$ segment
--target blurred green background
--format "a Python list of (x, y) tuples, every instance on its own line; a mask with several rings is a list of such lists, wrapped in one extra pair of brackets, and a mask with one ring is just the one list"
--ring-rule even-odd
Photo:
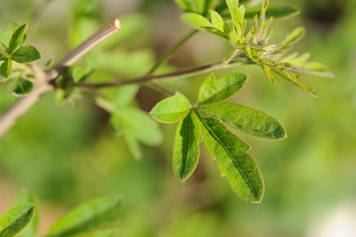
[[(108, 115), (85, 99), (74, 104), (56, 105), (53, 93), (44, 96), (0, 141), (0, 213), (11, 206), (11, 200), (22, 187), (26, 187), (37, 195), (42, 205), (42, 229), (47, 228), (49, 222), (60, 215), (67, 209), (85, 200), (111, 193), (121, 193), (126, 201), (121, 220), (122, 237), (156, 236), (253, 237), (329, 237), (356, 236), (356, 131), (355, 127), (356, 109), (356, 14), (356, 2), (352, 0), (299, 0), (291, 4), (301, 10), (301, 14), (287, 20), (273, 22), (274, 35), (272, 42), (282, 41), (286, 33), (303, 24), (307, 29), (306, 37), (295, 47), (299, 53), (310, 52), (313, 60), (326, 64), (336, 75), (332, 80), (303, 74), (303, 79), (315, 88), (321, 98), (316, 99), (279, 78), (277, 85), (273, 86), (258, 68), (249, 66), (236, 69), (250, 75), (248, 85), (232, 100), (264, 111), (278, 119), (287, 129), (288, 139), (275, 142), (260, 140), (239, 134), (252, 145), (251, 153), (257, 160), (265, 180), (266, 190), (262, 203), (258, 205), (242, 202), (230, 189), (226, 179), (220, 177), (218, 169), (203, 147), (199, 165), (196, 171), (188, 181), (181, 183), (175, 178), (171, 168), (171, 155), (175, 125), (163, 125), (164, 142), (155, 149), (143, 146), (144, 156), (139, 162), (133, 159), (122, 139), (111, 134), (107, 123)], [(66, 0), (1, 0), (0, 5), (0, 29), (5, 30), (10, 22), (29, 22), (28, 42), (39, 48), (43, 54), (42, 66), (49, 59), (59, 60), (67, 52), (98, 27), (116, 16), (122, 20), (122, 29), (102, 46), (104, 59), (110, 52), (110, 64), (105, 61), (98, 63), (103, 72), (97, 75), (100, 80), (142, 75), (147, 71), (157, 57), (161, 55), (190, 29), (178, 20), (181, 12), (173, 1), (159, 0), (103, 0), (99, 1), (81, 0), (74, 1)], [(200, 33), (191, 39), (177, 54), (164, 69), (192, 66), (219, 60), (230, 50), (228, 44), (216, 36)], [(205, 75), (164, 84), (172, 90), (180, 90), (193, 100)], [(138, 104), (147, 111), (163, 97), (150, 89), (142, 88), (137, 95)], [(0, 84), (0, 113), (16, 100), (9, 95), (6, 89), (7, 84)], [(290, 5), (288, 0), (271, 0), (271, 4)], [(230, 71), (215, 72), (218, 77)]]

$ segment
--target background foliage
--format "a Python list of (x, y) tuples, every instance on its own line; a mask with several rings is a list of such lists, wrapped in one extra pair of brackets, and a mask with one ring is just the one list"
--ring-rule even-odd
[[(317, 90), (320, 98), (315, 99), (282, 80), (275, 86), (266, 80), (263, 72), (251, 66), (238, 69), (249, 74), (249, 84), (231, 100), (264, 111), (281, 121), (288, 132), (288, 138), (277, 143), (254, 139), (238, 134), (253, 147), (251, 154), (256, 158), (265, 179), (266, 191), (263, 202), (257, 206), (243, 202), (236, 197), (226, 182), (220, 178), (218, 170), (206, 151), (202, 149), (200, 162), (194, 175), (184, 183), (178, 182), (171, 169), (171, 155), (175, 125), (162, 125), (164, 141), (158, 148), (143, 147), (143, 158), (139, 161), (134, 160), (123, 140), (111, 134), (107, 125), (108, 115), (89, 103), (56, 105), (53, 94), (47, 95), (24, 116), (11, 131), (0, 140), (0, 211), (6, 210), (12, 204), (5, 206), (7, 190), (4, 183), (8, 181), (16, 192), (24, 186), (36, 194), (42, 202), (66, 209), (88, 199), (112, 193), (121, 193), (125, 198), (125, 206), (121, 215), (123, 236), (196, 236), (196, 232), (203, 236), (319, 236), (322, 223), (335, 213), (347, 224), (348, 216), (356, 218), (355, 154), (356, 131), (353, 126), (356, 115), (355, 73), (356, 57), (354, 25), (356, 18), (351, 9), (355, 9), (354, 1), (315, 0), (311, 1), (302, 0), (292, 3), (301, 10), (301, 15), (287, 20), (273, 23), (275, 41), (280, 41), (291, 29), (304, 24), (307, 28), (306, 36), (297, 46), (300, 52), (310, 51), (314, 59), (327, 65), (336, 75), (335, 80), (309, 76), (302, 77)], [(0, 26), (3, 30), (11, 22), (29, 23), (27, 43), (39, 48), (45, 61), (50, 58), (59, 59), (99, 26), (115, 17), (120, 17), (124, 26), (120, 33), (101, 46), (116, 54), (108, 55), (122, 66), (118, 67), (107, 62), (107, 58), (98, 64), (108, 73), (100, 75), (101, 79), (110, 78), (114, 75), (140, 75), (146, 72), (154, 62), (156, 55), (160, 55), (190, 28), (179, 21), (180, 11), (172, 1), (83, 1), (13, 1), (1, 0), (0, 9)], [(202, 62), (218, 60), (228, 52), (228, 45), (217, 37), (203, 33), (195, 36), (171, 62), (170, 68), (197, 65)], [(198, 87), (207, 75), (192, 79), (170, 82), (169, 86), (182, 91), (194, 101)], [(162, 98), (150, 89), (142, 88), (137, 97), (140, 107), (148, 111)], [(7, 94), (6, 85), (0, 84), (0, 112), (15, 100)], [(46, 8), (38, 14), (32, 15), (44, 3)], [(215, 73), (218, 78), (227, 74), (229, 70)], [(290, 5), (287, 1), (271, 1), (275, 4)]]

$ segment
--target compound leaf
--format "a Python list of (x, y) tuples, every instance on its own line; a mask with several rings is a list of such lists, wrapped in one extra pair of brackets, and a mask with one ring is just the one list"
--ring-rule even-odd
[(268, 139), (282, 139), (286, 137), (286, 133), (282, 125), (276, 119), (269, 115), (260, 111), (238, 104), (226, 102), (221, 103), (202, 107), (201, 108), (206, 114), (216, 119), (217, 120), (225, 122), (233, 127), (238, 129), (247, 134), (261, 138)]
[(27, 28), (27, 24), (22, 24), (24, 25), (20, 25), (13, 33), (9, 44), (9, 53), (12, 54), (20, 45), (26, 32)]
[(196, 119), (197, 119), (195, 114), (191, 113), (179, 122), (177, 127), (174, 141), (173, 158), (173, 170), (177, 178), (182, 181), (186, 180), (193, 172), (198, 164), (199, 154), (199, 145), (201, 138), (200, 131)]
[(20, 204), (13, 207), (0, 217), (0, 237), (10, 237), (14, 236), (22, 230), (31, 220), (34, 213), (34, 209), (35, 209), (34, 205), (31, 203), (22, 203), (24, 204)]
[(23, 96), (27, 95), (32, 91), (34, 86), (32, 82), (24, 79), (22, 78), (18, 78), (15, 83), (11, 84), (8, 88), (8, 89), (12, 95), (20, 97)]
[(250, 155), (246, 153), (249, 149), (249, 146), (242, 141), (223, 126), (222, 124), (215, 120), (210, 118), (200, 118), (203, 141), (208, 151), (212, 157), (217, 163), (220, 170), (221, 176), (227, 176), (228, 180), (233, 191), (243, 200), (254, 203), (259, 203), (263, 197), (264, 191), (264, 185), (262, 177), (256, 162)]
[(83, 233), (93, 231), (104, 226), (107, 227), (117, 223), (118, 215), (122, 205), (122, 201), (120, 196), (116, 195), (111, 195), (100, 199), (92, 200), (82, 204), (74, 209), (54, 223), (50, 229), (46, 236), (51, 237), (74, 236), (80, 233)]
[(33, 46), (23, 46), (19, 48), (11, 55), (11, 59), (16, 62), (21, 63), (31, 63), (41, 59), (41, 54), (38, 50), (38, 49)]
[(162, 123), (174, 123), (182, 119), (188, 115), (190, 111), (191, 107), (189, 102), (187, 98), (182, 94), (180, 92), (176, 92), (176, 94), (161, 101), (157, 104), (153, 108), (150, 113), (153, 118)]
[(247, 75), (243, 73), (235, 73), (224, 76), (217, 81), (213, 73), (209, 75), (209, 76), (202, 85), (199, 92), (198, 101), (198, 105), (209, 104), (223, 101), (229, 98), (236, 93), (243, 87), (247, 80)]
[(181, 20), (186, 23), (190, 25), (194, 28), (203, 29), (209, 29), (213, 28), (213, 26), (211, 22), (207, 19), (201, 15), (196, 13), (185, 13), (181, 16)]

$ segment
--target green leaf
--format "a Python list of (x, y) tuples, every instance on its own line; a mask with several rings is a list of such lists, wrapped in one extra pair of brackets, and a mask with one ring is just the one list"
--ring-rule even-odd
[(0, 52), (0, 61), (6, 60), (8, 57), (5, 53)]
[(38, 50), (38, 49), (32, 46), (23, 46), (19, 48), (11, 55), (11, 59), (16, 62), (21, 63), (31, 63), (41, 59), (41, 54)]
[(22, 237), (35, 237), (38, 228), (39, 222), (39, 217), (37, 200), (35, 198), (28, 190), (24, 189), (22, 189), (15, 201), (15, 205), (26, 203), (29, 203), (34, 205), (34, 216), (32, 220), (21, 232), (19, 236)]
[(175, 0), (176, 4), (185, 12), (197, 12), (197, 8), (195, 2), (191, 0)]
[(10, 77), (12, 70), (12, 61), (9, 59), (5, 59), (3, 63), (1, 64), (0, 69), (0, 77), (4, 79), (8, 79)]
[(225, 122), (233, 127), (238, 129), (247, 134), (261, 138), (268, 139), (282, 139), (286, 137), (286, 133), (282, 125), (274, 118), (267, 114), (257, 110), (238, 104), (226, 102), (221, 103), (202, 107), (201, 109), (208, 115), (211, 116), (217, 120)]
[(300, 80), (298, 75), (291, 73), (285, 70), (273, 70), (277, 73), (292, 83), (296, 86), (313, 96), (317, 98), (318, 98), (318, 95), (314, 89), (306, 83), (304, 81)]
[(296, 43), (304, 37), (305, 33), (305, 28), (303, 27), (298, 27), (289, 34), (287, 35), (285, 40), (284, 41), (285, 44), (288, 45), (292, 45)]
[(180, 92), (176, 92), (176, 94), (161, 101), (157, 104), (153, 108), (150, 113), (153, 118), (162, 123), (174, 123), (182, 119), (188, 115), (191, 109), (191, 108), (190, 104), (187, 98), (182, 94)]
[(73, 81), (76, 83), (82, 82), (84, 80), (90, 75), (92, 74), (94, 70), (90, 68), (80, 67), (75, 67), (73, 70)]
[(67, 236), (65, 237), (73, 236), (80, 233), (84, 233), (96, 230), (104, 226), (106, 227), (111, 226), (117, 222), (122, 204), (121, 196), (116, 195), (112, 195), (103, 198), (92, 200), (82, 204), (74, 209), (54, 223), (50, 229), (46, 236), (49, 237), (60, 237)]
[(127, 85), (123, 87), (118, 88), (116, 96), (113, 102), (113, 103), (117, 108), (121, 108), (121, 107), (130, 105), (134, 100), (137, 93), (139, 89), (139, 86), (134, 84), (130, 85)]
[(186, 180), (193, 172), (198, 164), (199, 156), (199, 144), (201, 140), (200, 129), (199, 131), (196, 115), (191, 113), (180, 121), (177, 127), (174, 141), (173, 158), (173, 170), (177, 178), (182, 181)]
[(200, 29), (209, 29), (213, 28), (213, 26), (211, 22), (203, 16), (196, 13), (186, 13), (181, 16), (181, 20), (186, 23), (190, 25), (195, 28)]
[(126, 107), (116, 111), (112, 116), (110, 120), (111, 126), (117, 134), (121, 132), (126, 134), (127, 133), (132, 136), (139, 141), (149, 146), (156, 146), (161, 143), (162, 139), (162, 135), (159, 127), (157, 122), (150, 116), (145, 112), (141, 110), (134, 107)]
[[(266, 18), (270, 18), (273, 17), (273, 19), (277, 19), (288, 18), (296, 15), (300, 13), (298, 9), (293, 7), (287, 6), (269, 6), (265, 14), (267, 14), (265, 16)], [(261, 9), (262, 9), (260, 5), (259, 7), (247, 8), (245, 14), (245, 18), (249, 19), (253, 19), (255, 15), (260, 15)]]
[(176, 4), (185, 12), (189, 12), (196, 13), (202, 15), (206, 15), (207, 11), (212, 8), (215, 1), (213, 0), (175, 0)]
[(262, 64), (261, 66), (267, 77), (273, 84), (276, 84), (276, 80), (274, 75), (273, 75), (271, 67), (270, 67), (266, 65)]
[(34, 213), (34, 209), (35, 209), (34, 205), (30, 203), (22, 203), (24, 204), (17, 205), (13, 207), (0, 217), (0, 237), (10, 237), (14, 236), (24, 228), (31, 220)]
[(264, 185), (262, 177), (256, 162), (250, 155), (245, 153), (250, 149), (248, 145), (242, 141), (228, 130), (220, 123), (214, 119), (206, 118), (200, 118), (203, 141), (208, 151), (212, 157), (217, 163), (220, 170), (221, 176), (227, 176), (228, 180), (233, 191), (243, 200), (254, 203), (259, 203), (263, 197), (264, 191)]
[(198, 99), (198, 105), (209, 104), (223, 101), (229, 98), (242, 89), (247, 80), (247, 75), (243, 73), (233, 73), (229, 74), (218, 80), (215, 78), (214, 74), (210, 74), (208, 78), (205, 80), (200, 89)]
[(298, 68), (301, 71), (311, 74), (313, 74), (326, 77), (334, 77), (334, 74), (324, 65), (318, 62), (308, 62)]
[(20, 45), (23, 39), (27, 29), (27, 24), (22, 24), (24, 25), (20, 25), (13, 33), (9, 44), (9, 53), (12, 54)]
[(222, 32), (224, 32), (224, 23), (223, 19), (220, 15), (220, 14), (213, 10), (211, 10), (209, 11), (212, 23), (215, 28)]
[(24, 79), (22, 78), (18, 78), (15, 82), (8, 87), (8, 89), (12, 95), (20, 97), (23, 96), (27, 95), (32, 91), (34, 86), (32, 82)]
[(124, 133), (124, 138), (128, 148), (130, 152), (136, 160), (140, 160), (142, 157), (141, 147), (140, 146), (138, 142), (135, 137), (131, 134), (130, 133), (126, 133), (125, 135)]

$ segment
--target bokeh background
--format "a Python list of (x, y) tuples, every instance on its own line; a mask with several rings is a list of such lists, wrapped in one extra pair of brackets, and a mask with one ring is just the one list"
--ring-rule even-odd
[[(321, 98), (315, 99), (279, 77), (277, 85), (272, 85), (258, 67), (242, 67), (235, 70), (248, 73), (250, 77), (247, 87), (231, 100), (265, 111), (276, 118), (285, 126), (289, 137), (283, 141), (271, 142), (240, 135), (253, 146), (251, 153), (257, 160), (265, 180), (266, 190), (262, 203), (257, 205), (243, 202), (231, 190), (225, 178), (221, 178), (217, 167), (202, 146), (200, 162), (195, 173), (188, 181), (181, 183), (175, 178), (171, 168), (171, 155), (175, 125), (162, 125), (164, 140), (160, 146), (153, 148), (142, 146), (144, 157), (139, 161), (135, 160), (129, 152), (122, 138), (114, 136), (109, 130), (107, 114), (85, 99), (76, 103), (61, 105), (56, 104), (53, 93), (44, 96), (0, 141), (0, 214), (9, 208), (18, 191), (24, 186), (35, 193), (40, 201), (42, 233), (57, 218), (67, 210), (83, 201), (111, 193), (120, 193), (126, 199), (121, 219), (122, 236), (129, 237), (155, 236), (256, 237), (356, 237), (356, 83), (355, 79), (356, 69), (356, 2), (352, 0), (303, 0), (297, 1), (271, 0), (271, 4), (292, 5), (302, 10), (300, 15), (283, 21), (275, 21), (273, 42), (281, 41), (286, 34), (298, 26), (304, 25), (307, 30), (306, 36), (294, 49), (301, 53), (310, 51), (313, 60), (326, 64), (335, 74), (335, 78), (328, 79), (307, 75), (302, 76), (318, 93)], [(100, 62), (98, 66), (104, 73), (97, 75), (104, 79), (143, 75), (162, 54), (188, 31), (189, 27), (179, 21), (180, 11), (173, 1), (161, 0), (102, 0), (98, 1), (82, 0), (1, 0), (0, 5), (0, 28), (4, 31), (11, 22), (29, 22), (28, 42), (39, 48), (43, 54), (42, 66), (49, 59), (59, 60), (67, 52), (98, 27), (116, 16), (122, 21), (122, 30), (105, 44), (102, 48), (111, 55), (109, 61)], [(224, 40), (212, 35), (201, 33), (192, 38), (162, 70), (187, 67), (220, 60), (229, 50), (229, 46)], [(193, 100), (205, 75), (164, 83), (172, 90), (180, 90)], [(152, 90), (141, 88), (136, 98), (139, 106), (148, 112), (163, 96)], [(0, 84), (0, 113), (16, 100), (8, 94), (5, 84)], [(222, 76), (230, 71), (217, 71), (216, 76)]]

